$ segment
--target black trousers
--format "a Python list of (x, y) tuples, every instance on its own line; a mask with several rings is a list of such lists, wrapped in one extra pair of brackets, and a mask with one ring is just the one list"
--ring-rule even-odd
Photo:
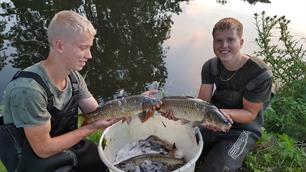
[(34, 153), (27, 140), (24, 140), (24, 135), (21, 134), (20, 130), (12, 125), (0, 125), (0, 158), (6, 168), (7, 168), (8, 172), (26, 172), (84, 172), (82, 171), (91, 172), (99, 171), (103, 172), (107, 170), (107, 168), (102, 161), (99, 156), (97, 146), (96, 144), (88, 140), (83, 140), (71, 148), (48, 158), (40, 158)]
[(48, 158), (39, 158), (32, 150), (28, 144), (24, 145), (20, 160), (17, 169), (18, 172), (53, 172), (57, 171), (64, 172), (94, 172), (98, 171), (105, 172), (107, 168), (102, 161), (99, 156), (97, 146), (96, 144), (88, 140), (83, 140), (70, 149)]
[(201, 132), (203, 137), (204, 143), (203, 151), (198, 161), (197, 160), (196, 171), (199, 172), (234, 172), (238, 170), (241, 166), (246, 156), (255, 146), (257, 140), (257, 136), (255, 136), (252, 132), (246, 131), (231, 130), (226, 133), (218, 132), (214, 132), (204, 128), (201, 128)]
[[(17, 166), (19, 155), (21, 151), (21, 145), (20, 143), (22, 139), (22, 135), (20, 135), (18, 130), (12, 125), (0, 125), (0, 158), (2, 162), (7, 169), (8, 172), (14, 172)], [(12, 136), (14, 135), (15, 137)]]

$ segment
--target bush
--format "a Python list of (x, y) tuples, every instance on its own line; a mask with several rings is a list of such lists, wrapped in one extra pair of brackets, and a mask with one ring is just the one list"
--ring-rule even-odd
[(258, 142), (256, 149), (248, 155), (246, 159), (245, 164), (248, 170), (248, 171), (259, 172), (265, 171), (266, 172), (306, 172), (306, 153), (302, 149), (297, 146), (296, 141), (285, 134), (275, 134), (277, 135), (266, 133), (268, 132), (263, 132), (263, 136)]
[(276, 95), (272, 102), (271, 106), (267, 108), (265, 115), (265, 122), (264, 126), (268, 131), (280, 133), (284, 133), (302, 142), (306, 142), (306, 125), (305, 127), (306, 119), (306, 86), (305, 88), (306, 80), (293, 82), (291, 88), (286, 90), (293, 90), (282, 94), (283, 96)]
[[(264, 126), (267, 130), (263, 132), (262, 138), (258, 142), (256, 149), (247, 156), (245, 163), (248, 171), (259, 172), (263, 171), (268, 172), (302, 172), (306, 171), (305, 137), (306, 133), (306, 81), (305, 77), (306, 73), (306, 65), (305, 58), (306, 50), (290, 34), (287, 27), (290, 22), (284, 16), (280, 17), (275, 16), (271, 17), (267, 16), (263, 11), (261, 15), (255, 14), (256, 25), (258, 32), (258, 37), (256, 40), (260, 50), (254, 53), (260, 57), (272, 67), (274, 78), (275, 89), (276, 95), (267, 109), (265, 113), (265, 122)], [(279, 33), (279, 40), (272, 42), (275, 37), (274, 33)]]

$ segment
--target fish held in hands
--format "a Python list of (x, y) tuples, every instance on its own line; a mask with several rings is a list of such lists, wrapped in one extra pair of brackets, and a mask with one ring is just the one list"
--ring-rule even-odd
[(134, 115), (138, 115), (139, 119), (143, 122), (145, 121), (153, 115), (153, 107), (161, 103), (160, 102), (160, 101), (152, 97), (151, 97), (144, 95), (134, 95), (132, 96), (124, 97), (122, 98), (109, 101), (104, 104), (96, 109), (95, 111), (90, 113), (84, 114), (83, 115), (85, 119), (84, 124), (89, 124), (94, 122), (98, 120), (121, 119), (127, 119), (133, 116)]
[(175, 118), (182, 121), (184, 122), (182, 123), (191, 122), (195, 124), (200, 124), (213, 126), (219, 128), (221, 131), (226, 132), (230, 129), (231, 125), (230, 121), (226, 118), (222, 112), (215, 106), (205, 101), (200, 99), (183, 96), (174, 96), (170, 97), (165, 97), (161, 99), (162, 103), (160, 106), (159, 112), (164, 113), (168, 112), (172, 112)]

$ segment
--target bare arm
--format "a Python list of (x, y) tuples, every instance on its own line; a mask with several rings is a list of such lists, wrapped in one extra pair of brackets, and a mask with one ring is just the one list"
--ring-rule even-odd
[(222, 112), (230, 116), (231, 119), (236, 122), (243, 123), (249, 123), (253, 121), (257, 116), (258, 112), (262, 109), (263, 105), (263, 103), (257, 103), (251, 102), (243, 98), (243, 108), (241, 109), (221, 109)]
[(206, 101), (209, 102), (211, 101), (211, 99), (213, 92), (213, 84), (202, 84), (199, 91), (198, 96), (198, 98)]
[[(74, 145), (87, 136), (95, 132), (100, 129), (103, 129), (113, 124), (119, 120), (107, 120), (109, 121), (100, 120), (88, 125), (86, 125), (72, 131), (59, 136), (54, 137), (50, 137), (51, 125), (50, 119), (49, 121), (41, 125), (32, 127), (24, 127), (25, 134), (33, 150), (39, 157), (44, 158), (51, 156), (63, 151), (63, 150), (68, 149)], [(95, 110), (98, 106), (97, 101), (92, 97), (78, 101), (83, 112), (89, 112)]]
[(94, 97), (90, 97), (85, 99), (80, 99), (79, 102), (79, 106), (83, 114), (84, 113), (88, 113), (93, 111), (97, 109), (98, 105), (97, 101), (96, 100)]
[(32, 127), (26, 127), (24, 128), (25, 134), (33, 150), (39, 157), (44, 158), (45, 158), (60, 152), (71, 147), (85, 137), (90, 134), (97, 130), (93, 127), (89, 126), (85, 126), (60, 136), (54, 137), (52, 138), (49, 133), (51, 129), (51, 122), (49, 121), (41, 125)]

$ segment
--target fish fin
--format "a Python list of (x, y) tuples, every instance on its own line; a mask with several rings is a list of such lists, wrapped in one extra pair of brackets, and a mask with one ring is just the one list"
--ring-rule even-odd
[(125, 118), (121, 120), (123, 124), (124, 123), (127, 122), (127, 119)]
[(144, 111), (138, 114), (138, 116), (142, 123), (146, 121), (151, 117), (153, 116), (154, 112), (149, 110), (150, 111)]
[(176, 143), (173, 143), (172, 148), (169, 150), (168, 155), (171, 157), (175, 157), (176, 155), (177, 148), (175, 144)]
[(141, 122), (144, 122), (146, 118), (146, 113), (144, 110), (142, 113), (141, 111), (138, 115), (138, 119), (139, 118)]
[(174, 142), (172, 148), (172, 149), (176, 150), (177, 148)]
[(184, 124), (190, 123), (190, 121), (183, 119), (179, 119), (181, 120), (181, 124), (186, 125)]

